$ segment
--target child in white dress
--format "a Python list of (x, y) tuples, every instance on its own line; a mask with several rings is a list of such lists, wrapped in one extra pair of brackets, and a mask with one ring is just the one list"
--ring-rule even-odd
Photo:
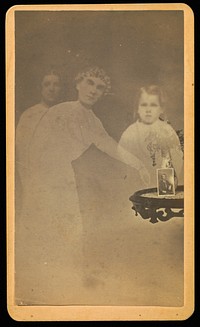
[[(156, 168), (166, 168), (173, 167), (175, 172), (175, 177), (179, 178), (183, 163), (183, 151), (182, 153), (180, 142), (176, 132), (168, 122), (161, 119), (160, 117), (164, 110), (165, 99), (162, 91), (160, 87), (156, 85), (149, 85), (151, 86), (143, 87), (140, 89), (138, 101), (137, 113), (139, 117), (138, 120), (127, 128), (122, 135), (118, 144), (140, 159), (145, 165), (149, 172), (151, 177), (151, 181), (150, 183), (151, 187), (156, 187), (157, 183)], [(119, 154), (120, 152), (120, 146), (119, 148)]]

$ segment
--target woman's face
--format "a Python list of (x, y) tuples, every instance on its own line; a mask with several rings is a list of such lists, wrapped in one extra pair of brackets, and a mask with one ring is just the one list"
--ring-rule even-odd
[(145, 92), (143, 92), (139, 100), (138, 113), (141, 121), (145, 124), (151, 124), (158, 120), (160, 115), (163, 111), (160, 105), (159, 99), (158, 95), (149, 94)]
[(50, 106), (54, 105), (59, 99), (61, 89), (60, 80), (59, 76), (52, 74), (44, 76), (42, 83), (42, 88), (41, 93), (43, 102)]
[(104, 93), (106, 88), (106, 84), (99, 78), (98, 78), (91, 76), (87, 76), (89, 77), (85, 77), (78, 83), (77, 83), (76, 87), (78, 91), (78, 98), (81, 103), (87, 108), (91, 108), (102, 96)]

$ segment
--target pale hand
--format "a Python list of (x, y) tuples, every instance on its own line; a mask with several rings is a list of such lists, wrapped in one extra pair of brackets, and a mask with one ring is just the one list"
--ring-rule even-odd
[(142, 180), (145, 185), (145, 186), (149, 186), (150, 184), (150, 175), (148, 171), (145, 167), (143, 167), (139, 169), (139, 173)]

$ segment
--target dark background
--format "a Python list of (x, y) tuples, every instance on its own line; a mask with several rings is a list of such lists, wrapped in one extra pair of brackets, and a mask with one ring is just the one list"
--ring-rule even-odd
[(123, 11), (105, 12), (96, 11), (76, 12), (57, 11), (52, 12), (46, 11), (18, 11), (16, 17), (16, 123), (23, 111), (40, 100), (40, 81), (45, 71), (50, 67), (56, 67), (62, 76), (65, 90), (63, 100), (76, 100), (76, 93), (74, 85), (74, 78), (77, 72), (87, 64), (96, 64), (106, 69), (112, 80), (112, 94), (106, 97), (95, 110), (107, 130), (117, 141), (121, 134), (133, 120), (134, 99), (138, 88), (147, 83), (157, 83), (162, 86), (167, 93), (168, 97), (166, 112), (168, 118), (176, 130), (183, 127), (183, 80), (184, 76), (183, 65), (184, 61), (183, 36), (183, 11), (133, 11), (127, 12)]

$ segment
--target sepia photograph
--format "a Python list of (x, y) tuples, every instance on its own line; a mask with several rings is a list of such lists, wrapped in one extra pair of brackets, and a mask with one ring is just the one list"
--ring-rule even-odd
[[(7, 93), (7, 164), (8, 212), (7, 216), (8, 276), (8, 311), (15, 320), (155, 320), (183, 320), (193, 313), (193, 204), (192, 200), (193, 184), (193, 39), (193, 11), (185, 4), (115, 5), (36, 5), (14, 6), (7, 12), (6, 29), (7, 47), (6, 51)], [(160, 214), (160, 207), (165, 207), (169, 215), (163, 218)], [(174, 213), (173, 206), (181, 209)]]
[(163, 169), (158, 169), (157, 171), (158, 187), (157, 185), (158, 192), (158, 196), (168, 196), (175, 195), (175, 182), (174, 169), (172, 168), (167, 168)]

